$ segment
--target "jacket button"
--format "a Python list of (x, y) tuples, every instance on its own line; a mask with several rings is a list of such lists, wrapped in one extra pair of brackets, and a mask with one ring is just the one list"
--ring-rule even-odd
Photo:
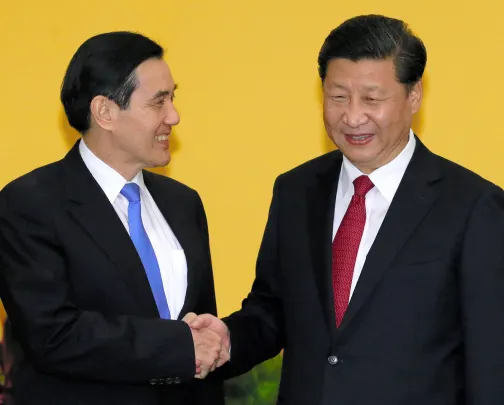
[(174, 383), (176, 384), (180, 384), (181, 383), (181, 379), (179, 377), (175, 377), (174, 379)]
[(173, 383), (173, 379), (170, 377), (168, 378), (166, 378), (166, 384), (171, 384)]
[(328, 363), (333, 366), (337, 364), (339, 361), (338, 357), (333, 355), (328, 357)]
[(152, 385), (156, 385), (157, 383), (157, 379), (152, 379), (148, 382)]

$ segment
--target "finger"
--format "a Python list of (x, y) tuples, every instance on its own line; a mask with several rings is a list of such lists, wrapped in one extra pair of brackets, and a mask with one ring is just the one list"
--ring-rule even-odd
[(193, 313), (194, 312), (189, 312), (184, 316), (182, 320), (188, 324), (190, 325), (193, 320), (197, 318), (197, 314)]
[(228, 350), (224, 349), (223, 349), (220, 354), (220, 356), (217, 362), (216, 367), (220, 367), (224, 364), (230, 360), (230, 354)]
[(193, 328), (199, 329), (204, 327), (208, 327), (212, 324), (213, 316), (208, 314), (201, 314), (203, 315), (199, 315), (191, 322), (190, 326)]
[(195, 329), (199, 329), (203, 327), (203, 321), (200, 316), (195, 317), (197, 318), (192, 319), (190, 323), (189, 322), (190, 327)]
[(202, 372), (206, 372), (210, 371), (210, 370), (214, 364), (218, 359), (217, 357), (212, 355), (212, 356), (208, 354), (205, 357), (202, 361), (201, 367), (200, 368), (204, 371)]
[(216, 368), (222, 367), (223, 365), (229, 361), (229, 357), (227, 358), (221, 358), (217, 361), (216, 366)]
[(195, 378), (200, 379), (205, 379), (209, 372), (210, 371), (206, 369), (202, 369), (201, 372), (196, 375), (195, 374)]
[(210, 368), (210, 372), (213, 372), (217, 367), (217, 365), (221, 357), (221, 353), (223, 352), (222, 347), (221, 345), (216, 351), (214, 356), (214, 360), (212, 365)]
[(215, 370), (217, 367), (217, 363), (219, 359), (220, 358), (217, 358), (212, 365), (209, 370), (209, 372), (211, 372), (215, 371)]

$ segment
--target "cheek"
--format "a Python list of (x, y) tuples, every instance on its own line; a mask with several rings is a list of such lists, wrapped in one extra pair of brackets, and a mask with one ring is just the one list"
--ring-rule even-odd
[(384, 125), (391, 126), (399, 124), (404, 121), (405, 117), (407, 117), (410, 113), (404, 103), (400, 102), (391, 102), (385, 104), (379, 109), (375, 112), (376, 119)]
[(137, 152), (134, 153), (143, 153), (151, 148), (153, 140), (153, 131), (149, 127), (145, 121), (136, 119), (137, 120), (131, 120), (123, 126), (123, 134), (127, 135), (122, 140), (127, 143), (129, 148)]
[(394, 125), (397, 120), (397, 115), (398, 115), (395, 111), (388, 108), (385, 108), (377, 108), (369, 111), (368, 116), (373, 123), (381, 130), (384, 131)]
[(132, 128), (134, 128), (136, 138), (138, 143), (148, 144), (152, 141), (158, 127), (157, 122), (153, 120), (137, 120)]
[(323, 112), (324, 119), (326, 126), (329, 126), (333, 128), (337, 126), (341, 120), (343, 114), (342, 109), (337, 107), (338, 106), (330, 105), (326, 105), (324, 108), (324, 114)]

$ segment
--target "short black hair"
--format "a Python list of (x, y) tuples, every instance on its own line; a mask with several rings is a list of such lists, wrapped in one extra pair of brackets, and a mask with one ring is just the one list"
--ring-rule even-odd
[(332, 31), (325, 40), (318, 57), (319, 74), (323, 83), (326, 76), (328, 63), (335, 58), (349, 59), (354, 62), (367, 59), (374, 60), (384, 60), (392, 57), (395, 65), (397, 80), (406, 86), (409, 92), (418, 81), (422, 78), (427, 59), (426, 49), (421, 39), (414, 34), (406, 23), (400, 20), (380, 15), (362, 15), (347, 20)]
[(142, 62), (152, 58), (162, 59), (164, 53), (163, 48), (152, 40), (138, 33), (121, 31), (99, 34), (85, 41), (74, 54), (69, 64), (62, 84), (60, 98), (65, 110), (70, 125), (83, 135), (88, 131), (90, 124), (90, 104), (93, 98), (100, 94), (113, 101), (122, 109), (128, 108), (131, 95), (138, 85), (135, 70)]

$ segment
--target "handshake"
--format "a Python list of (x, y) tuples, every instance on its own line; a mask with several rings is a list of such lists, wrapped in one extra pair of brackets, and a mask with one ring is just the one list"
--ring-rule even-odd
[(204, 379), (208, 374), (224, 364), (230, 359), (230, 340), (229, 331), (225, 323), (213, 315), (207, 314), (198, 315), (190, 312), (184, 316), (183, 321), (187, 323), (191, 329), (195, 349), (196, 367), (195, 378)]

